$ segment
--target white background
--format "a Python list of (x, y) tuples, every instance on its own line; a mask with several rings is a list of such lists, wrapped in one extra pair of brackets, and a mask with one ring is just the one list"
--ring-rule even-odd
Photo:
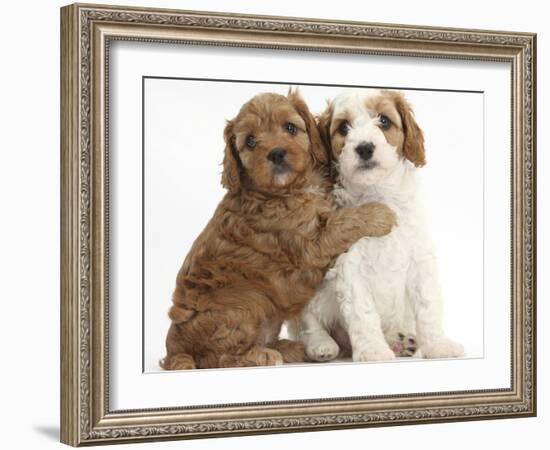
[[(7, 448), (59, 448), (57, 441), (59, 409), (59, 345), (59, 199), (59, 114), (58, 98), (59, 72), (59, 1), (4, 5), (6, 21), (1, 29), (3, 60), (17, 64), (4, 64), (1, 73), (2, 162), (0, 176), (3, 210), (0, 235), (3, 313), (0, 331), (3, 345), (1, 397), (4, 428), (3, 443)], [(273, 2), (234, 1), (228, 2), (210, 0), (146, 2), (135, 0), (132, 5), (220, 10), (281, 15), (318, 17), (386, 22), (534, 31), (538, 33), (539, 70), (538, 103), (540, 125), (549, 121), (548, 89), (544, 82), (550, 75), (548, 60), (541, 55), (548, 54), (547, 14), (538, 1), (499, 2), (497, 16), (494, 4), (468, 1), (457, 3), (395, 1), (383, 7), (369, 8), (351, 0), (317, 3), (313, 12), (309, 2), (300, 3), (284, 0)], [(462, 449), (466, 446), (485, 445), (508, 449), (525, 447), (542, 448), (537, 438), (545, 437), (548, 426), (548, 383), (541, 377), (539, 384), (539, 418), (298, 434), (166, 443), (142, 444), (144, 448), (185, 448), (194, 449), (223, 448), (332, 448), (337, 445), (353, 448), (376, 446)], [(541, 202), (538, 217), (539, 293), (538, 324), (548, 321), (548, 308), (544, 300), (548, 293), (548, 240), (543, 230), (548, 229), (549, 207)], [(549, 340), (547, 327), (539, 326), (539, 373), (548, 372), (548, 355), (544, 342)], [(549, 161), (547, 152), (539, 153), (539, 199), (550, 188), (548, 178), (543, 176)], [(540, 126), (538, 143), (541, 150), (548, 146), (547, 133)]]
[[(190, 247), (209, 219), (225, 191), (220, 184), (220, 165), (223, 155), (223, 131), (225, 120), (234, 117), (243, 103), (256, 94), (268, 91), (286, 94), (289, 85), (217, 82), (149, 78), (145, 82), (145, 132), (144, 287), (145, 371), (159, 371), (158, 360), (165, 355), (164, 343), (169, 323), (167, 315), (176, 274)], [(405, 90), (404, 94), (414, 107), (416, 118), (425, 133), (428, 164), (419, 173), (428, 220), (438, 254), (439, 268), (445, 300), (445, 324), (448, 334), (465, 345), (466, 357), (479, 357), (483, 356), (483, 134), (483, 93), (467, 93)], [(300, 92), (312, 111), (320, 113), (326, 107), (326, 99), (336, 96), (344, 88), (319, 86), (300, 86)], [(140, 159), (141, 155), (134, 151), (129, 157)]]
[[(114, 410), (229, 403), (498, 388), (509, 387), (509, 254), (509, 231), (501, 224), (509, 222), (509, 155), (509, 102), (510, 70), (506, 64), (459, 61), (426, 60), (354, 55), (329, 55), (320, 53), (271, 52), (268, 57), (265, 50), (233, 49), (116, 42), (111, 48), (110, 169), (111, 173), (110, 216), (110, 407)], [(425, 188), (437, 243), (442, 247), (443, 284), (450, 291), (447, 326), (451, 335), (464, 341), (471, 356), (481, 356), (482, 307), (487, 313), (484, 358), (437, 361), (406, 359), (396, 363), (340, 364), (329, 367), (313, 364), (279, 368), (230, 369), (226, 370), (141, 373), (141, 354), (142, 322), (138, 302), (141, 295), (141, 171), (141, 98), (142, 74), (240, 79), (246, 76), (262, 80), (288, 81), (282, 68), (292, 65), (296, 82), (369, 84), (436, 88), (477, 89), (486, 92), (475, 100), (464, 94), (445, 95), (415, 91), (408, 92), (426, 134), (431, 164), (421, 171), (428, 175)], [(182, 259), (178, 243), (192, 242), (218, 202), (219, 134), (224, 118), (235, 113), (230, 104), (240, 105), (252, 95), (249, 85), (233, 85), (230, 93), (218, 92), (219, 86), (203, 91), (195, 86), (195, 94), (168, 89), (147, 106), (147, 150), (145, 168), (148, 177), (146, 197), (146, 239), (147, 295), (146, 304), (147, 344), (164, 338), (166, 310), (175, 272), (166, 266), (171, 263), (177, 268)], [(339, 90), (303, 86), (304, 94), (314, 110), (323, 108), (326, 97)], [(482, 180), (485, 185), (486, 256), (487, 275), (482, 279)], [(486, 302), (482, 303), (482, 280), (485, 286)], [(486, 141), (485, 156), (482, 151), (483, 129)], [(482, 179), (483, 164), (490, 168)], [(154, 318), (160, 319), (160, 326), (154, 327)]]
[[(374, 56), (292, 52), (239, 49), (117, 42), (111, 46), (110, 170), (112, 179), (110, 198), (110, 295), (109, 299), (110, 407), (117, 410), (228, 403), (500, 388), (509, 387), (510, 297), (508, 277), (510, 270), (509, 230), (501, 224), (509, 223), (509, 104), (510, 69), (506, 64), (422, 59)], [(142, 318), (138, 307), (141, 296), (141, 165), (141, 99), (142, 75), (182, 76), (287, 81), (287, 74), (279, 68), (291, 66), (295, 82), (365, 84), (399, 86), (405, 83), (415, 88), (484, 90), (483, 105), (457, 93), (449, 95), (408, 92), (426, 134), (430, 164), (420, 172), (428, 174), (425, 189), (437, 244), (441, 246), (443, 285), (449, 289), (447, 323), (450, 335), (464, 341), (471, 356), (479, 356), (482, 325), (481, 307), (486, 309), (484, 358), (441, 361), (408, 359), (386, 363), (322, 365), (317, 364), (225, 370), (141, 373), (141, 360)], [(186, 92), (157, 92), (161, 96), (148, 106), (148, 147), (145, 169), (153, 178), (147, 185), (147, 262), (146, 299), (147, 343), (157, 342), (156, 353), (147, 362), (157, 360), (166, 328), (165, 316), (176, 269), (181, 262), (181, 246), (193, 241), (217, 203), (219, 134), (224, 118), (235, 113), (230, 104), (242, 104), (251, 94), (247, 85), (236, 85), (226, 94), (209, 87), (206, 94), (198, 88), (192, 97)], [(485, 222), (486, 274), (481, 280), (482, 164), (492, 169), (485, 172)], [(313, 94), (320, 88), (302, 87), (313, 110), (322, 109), (326, 97), (339, 89), (323, 89), (324, 95)], [(481, 148), (482, 129), (485, 133), (485, 156)], [(486, 295), (482, 305), (482, 280)]]

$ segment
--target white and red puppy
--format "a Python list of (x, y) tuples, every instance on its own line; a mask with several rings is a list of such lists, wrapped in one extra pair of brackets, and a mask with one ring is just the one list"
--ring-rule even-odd
[(416, 178), (418, 168), (425, 164), (424, 138), (409, 104), (399, 91), (354, 90), (343, 93), (331, 101), (319, 120), (319, 125), (326, 144), (331, 150), (336, 176), (334, 195), (340, 207), (355, 206), (375, 201), (386, 204), (396, 213), (398, 225), (385, 237), (365, 237), (352, 246), (348, 252), (340, 256), (300, 318), (288, 326), (294, 338), (304, 343), (308, 357), (316, 361), (326, 361), (334, 358), (342, 351), (352, 351), (353, 361), (393, 360), (396, 355), (411, 356), (418, 347), (425, 358), (442, 358), (463, 356), (463, 347), (446, 336), (442, 324), (442, 297), (438, 280), (436, 260), (418, 200)]

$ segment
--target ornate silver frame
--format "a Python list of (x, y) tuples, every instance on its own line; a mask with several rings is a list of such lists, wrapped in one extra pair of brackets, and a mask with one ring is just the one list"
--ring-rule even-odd
[[(74, 446), (150, 440), (206, 437), (482, 419), (535, 416), (536, 412), (536, 120), (536, 34), (441, 28), (218, 13), (74, 4), (61, 9), (61, 380), (61, 441)], [(108, 244), (106, 235), (108, 203), (107, 147), (108, 123), (106, 70), (111, 40), (128, 40), (207, 44), (211, 45), (427, 57), (507, 61), (512, 67), (512, 313), (512, 384), (509, 389), (460, 392), (416, 394), (382, 397), (267, 403), (247, 405), (116, 412), (109, 410), (107, 376), (108, 336), (106, 329), (108, 303), (105, 293), (109, 282), (106, 267)]]

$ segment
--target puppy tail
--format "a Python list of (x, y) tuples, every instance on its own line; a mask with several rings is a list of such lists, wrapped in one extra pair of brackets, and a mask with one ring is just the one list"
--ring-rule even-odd
[(180, 323), (187, 322), (195, 316), (196, 312), (195, 310), (188, 309), (182, 306), (178, 305), (173, 305), (170, 309), (168, 315), (171, 321), (175, 323)]

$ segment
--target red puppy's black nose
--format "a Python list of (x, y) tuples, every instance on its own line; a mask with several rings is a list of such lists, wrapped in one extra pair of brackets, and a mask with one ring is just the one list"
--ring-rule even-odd
[(286, 150), (279, 148), (273, 148), (269, 153), (267, 157), (267, 159), (271, 161), (274, 165), (280, 165), (284, 160), (286, 156)]

